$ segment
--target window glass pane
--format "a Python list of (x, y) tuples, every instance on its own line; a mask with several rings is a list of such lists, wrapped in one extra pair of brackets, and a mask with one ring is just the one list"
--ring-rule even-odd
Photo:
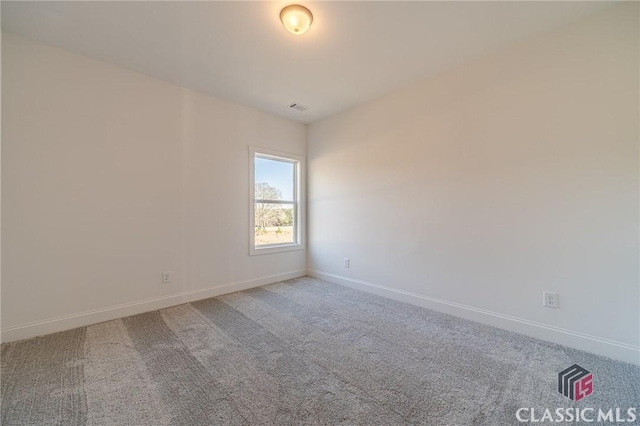
[(295, 218), (293, 204), (255, 203), (255, 246), (273, 244), (296, 243), (294, 222)]
[(255, 157), (255, 200), (279, 200), (294, 201), (294, 188), (295, 168), (294, 163), (290, 162), (273, 159), (259, 157)]

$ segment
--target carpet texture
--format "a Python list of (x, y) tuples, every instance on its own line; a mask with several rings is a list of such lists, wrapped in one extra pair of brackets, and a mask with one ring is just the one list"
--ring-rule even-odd
[[(391, 425), (415, 424), (446, 425), (496, 425), (519, 424), (514, 414), (520, 406), (538, 409), (562, 407), (626, 408), (640, 406), (640, 368), (358, 291), (307, 277), (28, 340), (2, 345), (1, 425), (304, 425), (308, 424)], [(594, 374), (594, 393), (576, 403), (557, 393), (557, 373), (576, 363)]]

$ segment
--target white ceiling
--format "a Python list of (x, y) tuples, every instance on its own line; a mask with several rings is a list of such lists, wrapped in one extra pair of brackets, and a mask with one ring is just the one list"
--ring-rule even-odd
[[(562, 25), (611, 5), (604, 2), (485, 2), (481, 1), (461, 2), (301, 2), (314, 13), (313, 27), (303, 36), (294, 36), (285, 31), (279, 20), (279, 10), (290, 2), (10, 2), (2, 1), (2, 30), (18, 34), (183, 86), (305, 123), (313, 122), (527, 37)], [(311, 107), (302, 113), (288, 108), (291, 103), (300, 103)]]

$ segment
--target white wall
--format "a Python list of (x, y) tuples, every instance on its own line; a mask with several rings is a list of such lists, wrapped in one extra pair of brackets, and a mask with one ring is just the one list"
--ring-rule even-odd
[[(306, 126), (184, 89), (114, 66), (5, 34), (2, 39), (2, 240), (2, 316), (3, 340), (22, 338), (156, 308), (305, 274), (306, 252), (300, 251), (249, 257), (248, 207), (249, 173), (248, 145), (255, 145), (305, 156)], [(161, 284), (161, 271), (172, 271), (173, 283)]]
[[(309, 267), (314, 275), (510, 329), (640, 364), (639, 203), (639, 108), (638, 3), (627, 3), (551, 33), (533, 38), (487, 57), (310, 126), (308, 131), (309, 191)], [(560, 310), (541, 307), (543, 289), (560, 293)], [(343, 257), (351, 258), (351, 268), (343, 268)]]

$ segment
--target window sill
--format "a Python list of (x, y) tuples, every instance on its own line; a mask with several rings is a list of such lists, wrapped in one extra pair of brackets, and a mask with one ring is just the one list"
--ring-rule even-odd
[(276, 253), (294, 251), (300, 250), (304, 250), (304, 246), (301, 244), (283, 244), (281, 245), (267, 245), (259, 247), (255, 247), (250, 249), (250, 256)]

